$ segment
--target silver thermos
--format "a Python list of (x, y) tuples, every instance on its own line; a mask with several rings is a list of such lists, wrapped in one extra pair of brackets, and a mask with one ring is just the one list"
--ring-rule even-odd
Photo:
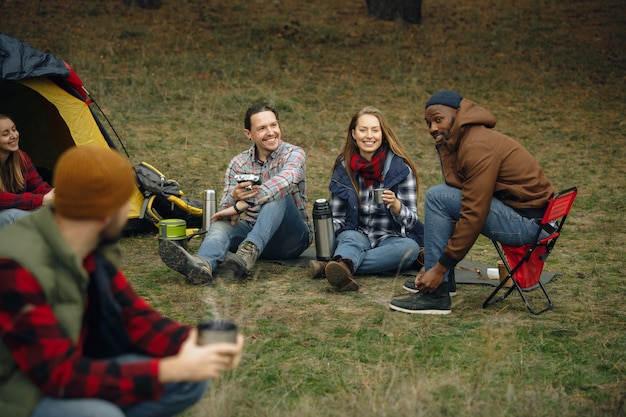
[(312, 213), (314, 226), (316, 251), (316, 256), (318, 260), (326, 261), (330, 260), (333, 256), (335, 248), (335, 237), (332, 218), (332, 212), (328, 200), (324, 199), (317, 199), (314, 204)]
[(209, 189), (203, 191), (203, 230), (208, 231), (211, 223), (210, 218), (215, 214), (216, 210), (216, 199), (215, 190)]

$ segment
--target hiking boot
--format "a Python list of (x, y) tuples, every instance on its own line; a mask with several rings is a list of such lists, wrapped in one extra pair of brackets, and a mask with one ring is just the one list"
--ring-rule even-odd
[(424, 267), (424, 249), (422, 246), (419, 250), (417, 259), (415, 261), (412, 266), (412, 269), (419, 271)]
[(405, 298), (398, 298), (392, 299), (389, 305), (390, 309), (412, 314), (422, 314), (445, 315), (451, 313), (451, 302), (449, 293), (447, 291), (443, 294), (437, 293), (438, 292), (428, 294), (420, 292), (415, 293)]
[(211, 268), (209, 264), (202, 258), (190, 254), (181, 246), (169, 240), (161, 240), (159, 244), (159, 254), (163, 262), (171, 269), (185, 276), (187, 280), (190, 284), (197, 285), (208, 284), (212, 283), (213, 279)]
[(310, 270), (310, 274), (311, 278), (316, 279), (324, 278), (326, 277), (325, 268), (328, 263), (327, 261), (311, 260), (309, 264)]
[(339, 256), (332, 259), (335, 259), (328, 262), (325, 268), (325, 275), (328, 282), (340, 292), (353, 291), (358, 291), (359, 287), (357, 283), (352, 277), (353, 270), (352, 261), (340, 258)]
[(259, 256), (259, 251), (257, 246), (253, 243), (249, 241), (243, 241), (240, 245), (236, 253), (228, 253), (223, 265), (223, 267), (232, 271), (235, 279), (240, 280), (244, 280), (252, 271), (256, 261)]

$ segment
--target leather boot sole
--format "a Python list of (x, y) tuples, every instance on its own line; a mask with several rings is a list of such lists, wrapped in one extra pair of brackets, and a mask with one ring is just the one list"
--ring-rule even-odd
[(197, 285), (210, 284), (213, 279), (209, 266), (201, 266), (201, 260), (196, 260), (194, 256), (190, 255), (185, 249), (173, 242), (168, 240), (161, 240), (158, 247), (159, 254), (163, 262), (171, 269), (185, 276), (188, 282), (193, 285)]
[(340, 292), (353, 291), (358, 291), (359, 286), (355, 280), (351, 276), (351, 274), (347, 267), (338, 262), (331, 261), (326, 266), (325, 271), (328, 282)]

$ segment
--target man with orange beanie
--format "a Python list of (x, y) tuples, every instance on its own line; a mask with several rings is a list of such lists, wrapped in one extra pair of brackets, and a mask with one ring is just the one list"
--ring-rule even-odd
[(108, 416), (172, 416), (191, 406), (203, 396), (211, 379), (238, 365), (243, 347), (243, 337), (239, 335), (237, 343), (197, 344), (197, 333), (194, 327), (183, 325), (163, 317), (136, 294), (118, 267), (120, 259), (117, 243), (127, 220), (130, 198), (135, 186), (134, 172), (128, 161), (111, 148), (83, 146), (70, 149), (60, 157), (54, 171), (55, 203), (0, 229), (0, 381), (0, 408), (3, 414), (19, 417), (59, 416), (68, 417), (89, 415)]

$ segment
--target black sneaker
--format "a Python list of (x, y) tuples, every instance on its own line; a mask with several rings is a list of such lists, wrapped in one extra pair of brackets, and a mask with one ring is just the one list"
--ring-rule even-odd
[(161, 240), (159, 244), (159, 254), (162, 260), (169, 268), (185, 276), (188, 282), (194, 285), (211, 284), (213, 279), (210, 265), (202, 258), (189, 254), (184, 248), (170, 240)]
[(403, 286), (403, 289), (411, 293), (418, 293), (419, 291), (416, 286), (415, 283), (415, 278), (410, 278), (406, 280)]
[(457, 295), (457, 291), (455, 277), (455, 269), (450, 269), (448, 275), (448, 291), (450, 295), (451, 296), (455, 296)]
[[(419, 291), (415, 285), (415, 278), (410, 278), (405, 281), (403, 288), (404, 290), (411, 293), (418, 293)], [(449, 277), (448, 287), (450, 296), (457, 296), (456, 286), (456, 282), (454, 280), (454, 276), (451, 274)]]
[(451, 304), (450, 295), (447, 293), (443, 295), (435, 293), (428, 294), (426, 293), (417, 292), (407, 297), (392, 299), (389, 305), (390, 309), (411, 314), (421, 314), (444, 315), (451, 313)]

